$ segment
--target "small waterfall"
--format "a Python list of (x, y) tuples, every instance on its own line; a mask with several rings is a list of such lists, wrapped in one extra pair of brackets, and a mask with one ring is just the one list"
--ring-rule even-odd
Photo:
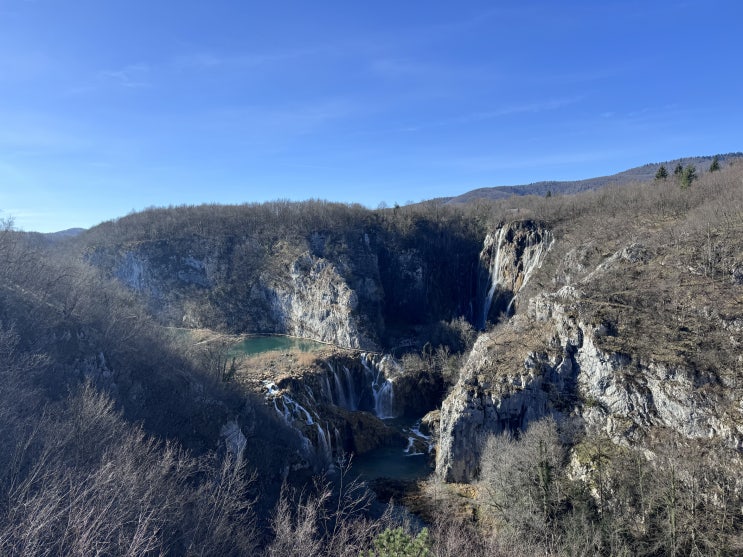
[(334, 426), (334, 434), (335, 444), (339, 449), (339, 450), (343, 448), (344, 444), (339, 431), (336, 426), (335, 428)]
[[(333, 453), (332, 444), (327, 433), (317, 418), (317, 416), (313, 417), (309, 410), (286, 393), (282, 393), (276, 384), (270, 381), (264, 381), (263, 385), (266, 390), (265, 398), (271, 400), (276, 411), (286, 423), (300, 434), (304, 449), (308, 454), (313, 446), (317, 454), (321, 455), (326, 462), (332, 461)], [(317, 443), (313, 445), (307, 434), (309, 426), (314, 426), (317, 431)], [(309, 399), (314, 399), (314, 394), (310, 388), (308, 392)]]
[[(325, 396), (327, 400), (333, 400), (333, 395), (328, 376), (324, 374), (320, 377), (321, 385), (321, 393)], [(332, 373), (332, 367), (329, 362), (328, 365)]]
[(392, 382), (386, 379), (385, 378), (382, 382), (378, 376), (377, 379), (373, 385), (375, 404), (375, 414), (380, 418), (391, 418), (395, 417), (394, 406), (394, 391)]
[(333, 456), (332, 446), (326, 431), (324, 429), (319, 423), (317, 423), (318, 449), (323, 455), (327, 461), (331, 461)]
[(420, 428), (421, 426), (421, 420), (419, 420), (411, 427), (404, 429), (409, 435), (408, 440), (408, 446), (404, 452), (409, 456), (416, 456), (426, 454), (419, 450), (417, 451), (413, 451), (416, 445), (420, 446), (423, 445), (427, 448), (427, 453), (431, 453), (435, 447), (431, 435), (427, 435), (421, 432)]
[(330, 362), (327, 363), (333, 378), (335, 389), (335, 396), (331, 396), (332, 401), (337, 405), (351, 410), (348, 400), (348, 398), (344, 389), (343, 383), (338, 373)]
[(362, 364), (370, 380), (374, 404), (374, 412), (377, 417), (383, 419), (396, 417), (395, 409), (394, 388), (392, 381), (386, 378), (383, 369), (384, 364), (388, 361), (386, 356), (381, 359), (378, 363), (373, 361), (367, 354), (361, 354), (361, 360)]
[(334, 373), (335, 384), (336, 388), (338, 404), (343, 407), (347, 407), (349, 406), (345, 391), (338, 375), (338, 374)]
[(346, 386), (347, 386), (347, 396), (348, 409), (354, 411), (358, 410), (358, 406), (359, 402), (356, 396), (353, 379), (350, 371), (347, 366), (343, 366)]

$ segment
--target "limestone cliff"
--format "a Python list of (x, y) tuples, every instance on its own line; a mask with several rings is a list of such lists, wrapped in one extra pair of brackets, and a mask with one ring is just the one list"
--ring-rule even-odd
[(358, 313), (358, 295), (352, 290), (333, 264), (327, 260), (312, 256), (308, 251), (297, 257), (290, 265), (288, 279), (283, 281), (267, 276), (251, 289), (251, 299), (258, 302), (263, 301), (270, 309), (266, 316), (278, 331), (295, 336), (314, 339), (342, 347), (371, 350), (378, 348), (376, 342), (368, 337), (362, 324), (364, 317)]
[(376, 332), (368, 313), (359, 310), (359, 296), (364, 297), (367, 305), (379, 304), (381, 289), (373, 278), (356, 290), (352, 289), (338, 264), (294, 247), (285, 249), (263, 265), (248, 284), (234, 284), (227, 268), (229, 257), (216, 245), (165, 245), (150, 243), (131, 247), (120, 254), (97, 253), (90, 259), (99, 266), (111, 268), (113, 276), (143, 296), (152, 310), (165, 323), (179, 326), (212, 328), (236, 332), (272, 332), (313, 339), (343, 347), (371, 350), (377, 350)]
[[(727, 447), (740, 458), (743, 447), (743, 408), (739, 378), (743, 361), (736, 350), (743, 342), (739, 302), (721, 293), (719, 300), (708, 290), (699, 306), (685, 294), (686, 306), (672, 306), (669, 291), (658, 297), (652, 289), (666, 288), (658, 281), (646, 284), (644, 277), (658, 277), (658, 266), (669, 261), (665, 246), (651, 247), (633, 242), (602, 258), (596, 266), (579, 269), (568, 264), (582, 247), (567, 249), (557, 246), (550, 268), (555, 274), (552, 284), (572, 283), (554, 290), (537, 292), (528, 302), (527, 307), (505, 323), (480, 336), (467, 359), (458, 382), (442, 405), (436, 472), (447, 481), (467, 482), (477, 478), (481, 446), (489, 435), (522, 431), (533, 421), (550, 414), (560, 420), (570, 417), (586, 428), (602, 430), (615, 442), (653, 450), (655, 436), (664, 431), (688, 440), (703, 440)], [(683, 317), (694, 312), (695, 321)], [(674, 266), (674, 274), (686, 271)], [(688, 330), (692, 321), (697, 331)]]
[(399, 344), (419, 328), (465, 315), (473, 319), (472, 303), (477, 286), (476, 261), (483, 234), (477, 223), (451, 215), (394, 211), (385, 216), (358, 207), (310, 202), (298, 204), (280, 203), (239, 207), (187, 207), (147, 211), (103, 224), (82, 235), (76, 242), (86, 260), (138, 293), (161, 323), (173, 326), (211, 329), (229, 333), (276, 333), (298, 335), (349, 348), (372, 350)]

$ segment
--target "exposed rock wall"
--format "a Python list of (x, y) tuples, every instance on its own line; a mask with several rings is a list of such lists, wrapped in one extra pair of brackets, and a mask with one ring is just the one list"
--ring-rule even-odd
[(533, 352), (527, 355), (520, 366), (516, 365), (505, 372), (494, 373), (498, 363), (494, 361), (500, 348), (494, 345), (492, 336), (484, 333), (477, 340), (466, 362), (459, 381), (444, 401), (440, 412), (439, 439), (437, 450), (437, 474), (446, 481), (467, 482), (476, 478), (479, 468), (480, 451), (490, 435), (524, 430), (531, 421), (562, 412), (562, 394), (569, 396), (574, 391), (576, 368), (572, 353), (574, 349), (572, 345), (566, 345), (560, 357)]
[(392, 346), (416, 327), (450, 320), (464, 314), (471, 318), (470, 308), (476, 286), (475, 268), (478, 240), (474, 233), (432, 227), (430, 222), (423, 220), (401, 230), (388, 230), (376, 223), (364, 230), (316, 231), (306, 235), (266, 238), (244, 234), (205, 236), (198, 235), (117, 243), (115, 238), (85, 248), (86, 259), (142, 296), (154, 314), (164, 324), (197, 328), (208, 328), (236, 334), (250, 332), (291, 334), (330, 343), (343, 347), (378, 351), (386, 342)]
[[(727, 369), (729, 358), (709, 369), (693, 366), (687, 340), (673, 351), (667, 346), (649, 346), (638, 338), (642, 325), (617, 333), (617, 324), (606, 317), (611, 300), (593, 298), (586, 293), (609, 280), (633, 279), (643, 272), (652, 256), (639, 244), (631, 244), (610, 256), (579, 280), (552, 293), (542, 292), (530, 299), (526, 310), (493, 331), (479, 337), (464, 366), (459, 381), (442, 405), (437, 460), (437, 474), (448, 481), (467, 482), (477, 478), (481, 447), (489, 435), (522, 431), (533, 421), (549, 415), (559, 418), (573, 416), (585, 427), (604, 431), (617, 444), (630, 444), (652, 450), (655, 433), (669, 432), (682, 438), (712, 441), (739, 453), (743, 450), (743, 409), (735, 369)], [(743, 335), (733, 314), (723, 318), (710, 309), (702, 309), (725, 333), (718, 338), (730, 346), (716, 348), (728, 351), (741, 344)], [(621, 307), (625, 320), (634, 318), (626, 307)]]
[[(225, 246), (204, 244), (168, 245), (155, 242), (134, 246), (119, 253), (98, 252), (91, 255), (91, 261), (104, 269), (110, 269), (113, 276), (145, 298), (153, 312), (165, 323), (178, 326), (211, 328), (236, 332), (272, 332), (313, 339), (347, 348), (378, 350), (375, 322), (382, 293), (378, 278), (370, 277), (354, 291), (345, 276), (353, 273), (326, 259), (291, 247), (263, 264), (262, 268), (244, 274), (253, 278), (245, 283), (235, 281), (234, 277), (241, 274), (227, 263), (234, 257)], [(363, 297), (364, 311), (360, 307), (360, 297)]]
[(306, 252), (293, 261), (290, 268), (288, 281), (281, 282), (272, 280), (265, 287), (265, 295), (270, 301), (271, 317), (281, 331), (295, 336), (315, 339), (342, 347), (371, 350), (377, 349), (377, 345), (365, 332), (360, 322), (362, 318), (357, 311), (358, 307), (358, 296), (348, 285), (335, 266), (330, 262)]

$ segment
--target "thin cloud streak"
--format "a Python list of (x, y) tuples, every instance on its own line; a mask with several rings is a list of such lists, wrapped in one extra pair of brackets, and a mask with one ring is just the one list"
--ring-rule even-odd
[(232, 54), (227, 55), (204, 50), (199, 52), (178, 56), (172, 60), (172, 65), (175, 69), (184, 70), (192, 69), (201, 70), (208, 70), (242, 68), (252, 68), (286, 62), (323, 54), (334, 54), (336, 49), (324, 46), (281, 50), (270, 52), (259, 52)]
[(150, 65), (142, 63), (138, 63), (125, 66), (116, 70), (105, 70), (98, 73), (97, 78), (103, 82), (109, 82), (127, 88), (134, 88), (149, 87), (151, 84), (148, 79), (150, 72)]

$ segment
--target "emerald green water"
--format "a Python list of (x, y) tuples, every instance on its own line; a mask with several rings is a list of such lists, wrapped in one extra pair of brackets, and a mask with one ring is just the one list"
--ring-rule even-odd
[(251, 336), (236, 344), (231, 348), (230, 352), (234, 355), (254, 355), (266, 352), (279, 351), (289, 351), (312, 352), (328, 346), (325, 344), (306, 339), (300, 339), (291, 337), (274, 335), (267, 335), (265, 336)]

